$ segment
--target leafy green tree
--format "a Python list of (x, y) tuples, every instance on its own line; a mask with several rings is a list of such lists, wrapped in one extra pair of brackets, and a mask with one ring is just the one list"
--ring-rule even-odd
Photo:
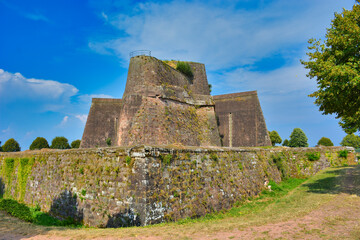
[(13, 138), (9, 138), (11, 139), (8, 139), (2, 147), (3, 151), (6, 152), (16, 152), (21, 150), (19, 143)]
[(275, 131), (271, 131), (269, 134), (272, 144), (272, 146), (275, 146), (276, 143), (281, 144), (282, 140), (278, 133), (276, 132), (278, 131), (273, 130)]
[(56, 137), (52, 140), (51, 148), (56, 149), (70, 149), (70, 144), (69, 146), (68, 139), (66, 138), (61, 136), (61, 137), (58, 136)]
[(350, 134), (346, 135), (343, 139), (340, 144), (342, 146), (350, 146), (356, 148), (360, 148), (360, 137), (354, 134)]
[(81, 140), (74, 140), (73, 142), (72, 140), (71, 147), (72, 148), (79, 148), (80, 146)]
[(49, 148), (49, 146), (48, 142), (45, 138), (41, 137), (37, 137), (32, 143), (29, 148), (31, 150), (33, 150), (45, 148)]
[(308, 147), (308, 140), (305, 134), (302, 129), (298, 128), (294, 128), (293, 132), (291, 133), (289, 143), (289, 147)]
[(1, 141), (0, 142), (0, 152), (4, 151), (2, 150)]
[(283, 142), (282, 146), (289, 146), (289, 142), (288, 139), (285, 139)]
[(309, 69), (308, 77), (316, 79), (318, 86), (318, 90), (308, 96), (316, 98), (315, 103), (324, 114), (336, 114), (336, 118), (340, 118), (340, 124), (347, 133), (353, 133), (360, 130), (360, 69), (359, 65), (360, 61), (360, 4), (360, 0), (357, 0), (352, 9), (353, 10), (345, 10), (341, 13), (336, 13), (330, 28), (327, 29), (326, 40), (322, 41), (314, 39), (310, 39), (308, 48), (310, 51), (306, 54), (310, 57), (308, 61), (301, 61), (305, 68)]
[(328, 146), (334, 146), (334, 145), (330, 139), (325, 137), (323, 137), (318, 141), (317, 145)]

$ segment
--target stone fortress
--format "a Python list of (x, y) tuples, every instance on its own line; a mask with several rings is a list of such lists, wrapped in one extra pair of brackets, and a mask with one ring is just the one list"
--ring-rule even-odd
[[(256, 92), (244, 92), (211, 97), (204, 65), (199, 63), (189, 63), (194, 76), (190, 78), (175, 69), (176, 62), (164, 62), (149, 56), (136, 56), (131, 58), (125, 93), (122, 99), (94, 99), (90, 111), (83, 136), (81, 149), (60, 150), (56, 149), (38, 150), (18, 152), (0, 152), (0, 197), (13, 199), (32, 207), (37, 207), (55, 217), (82, 223), (86, 226), (99, 227), (120, 227), (146, 225), (179, 220), (185, 218), (195, 218), (230, 208), (236, 203), (255, 196), (268, 187), (269, 180), (279, 181), (289, 178), (302, 178), (310, 176), (327, 167), (356, 164), (354, 151), (343, 147), (294, 148), (274, 147), (236, 147), (240, 146), (262, 146), (271, 145)], [(103, 147), (109, 138), (114, 147)], [(350, 154), (346, 157), (341, 157), (340, 153), (346, 150)], [(315, 161), (308, 157), (315, 154), (320, 157)]]
[(211, 96), (204, 64), (192, 62), (187, 62), (190, 66), (194, 77), (189, 77), (175, 69), (178, 61), (162, 61), (146, 55), (131, 56), (125, 92), (122, 99), (115, 99), (93, 98), (81, 143), (81, 148), (101, 147), (109, 145), (110, 141), (112, 146), (129, 146), (142, 144), (147, 145), (168, 145), (172, 144), (187, 146), (222, 146), (229, 147), (252, 146), (270, 146), (271, 143), (256, 91)]

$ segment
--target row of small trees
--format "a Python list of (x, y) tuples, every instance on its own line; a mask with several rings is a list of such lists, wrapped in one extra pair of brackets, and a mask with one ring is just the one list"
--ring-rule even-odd
[[(61, 149), (79, 148), (80, 146), (81, 140), (75, 140), (71, 143), (71, 147), (70, 145), (67, 138), (57, 136), (59, 137), (55, 137), (52, 141), (51, 146), (49, 145), (47, 140), (45, 138), (41, 137), (37, 137), (32, 143), (29, 148), (31, 150), (39, 150), (44, 148)], [(0, 143), (0, 151), (7, 152), (14, 152), (22, 150), (19, 144), (14, 138), (10, 138), (5, 142), (3, 146), (1, 146), (1, 140)]]
[[(291, 134), (290, 136), (290, 140), (286, 139), (283, 142), (279, 134), (275, 131), (268, 132), (273, 146), (275, 146), (275, 144), (281, 144), (282, 142), (282, 146), (295, 147), (308, 147), (308, 139), (302, 129), (298, 128), (295, 128)], [(360, 148), (360, 137), (352, 133), (353, 134), (349, 134), (344, 137), (340, 144), (342, 146), (350, 146), (356, 148)], [(326, 146), (334, 146), (334, 145), (330, 139), (325, 137), (323, 137), (318, 141), (317, 145)]]

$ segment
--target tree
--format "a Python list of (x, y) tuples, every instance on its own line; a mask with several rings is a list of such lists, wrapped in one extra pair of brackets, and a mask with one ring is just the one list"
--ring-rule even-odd
[(318, 141), (317, 145), (328, 146), (334, 146), (334, 145), (330, 139), (325, 137), (323, 137)]
[(79, 148), (80, 146), (81, 140), (74, 140), (73, 142), (72, 140), (71, 147), (72, 148)]
[(342, 146), (350, 146), (356, 148), (360, 148), (360, 137), (355, 135), (356, 134), (349, 134), (347, 135), (346, 135), (343, 139), (340, 144)]
[(41, 137), (37, 137), (32, 143), (29, 148), (30, 150), (34, 150), (39, 149), (39, 150), (43, 148), (49, 148), (49, 146), (48, 142), (45, 138)]
[(11, 139), (8, 139), (2, 147), (3, 151), (6, 152), (16, 152), (21, 150), (19, 143), (13, 138), (9, 138)]
[(4, 151), (2, 150), (1, 141), (0, 142), (0, 152)]
[(335, 12), (335, 17), (332, 21), (331, 27), (327, 30), (326, 39), (324, 42), (314, 39), (310, 39), (308, 48), (310, 51), (306, 54), (310, 57), (308, 61), (300, 60), (305, 68), (309, 70), (308, 77), (316, 79), (318, 86), (318, 90), (308, 96), (316, 98), (315, 103), (324, 114), (335, 114), (340, 120), (341, 127), (348, 133), (353, 133), (360, 130), (360, 66), (359, 68), (360, 60), (360, 0), (357, 0), (352, 9), (353, 10), (345, 10), (340, 14)]
[(278, 131), (273, 130), (275, 131), (271, 131), (269, 134), (272, 144), (272, 146), (275, 146), (276, 143), (281, 144), (282, 140), (278, 133), (276, 132)]
[(298, 128), (294, 128), (293, 132), (291, 133), (289, 143), (289, 147), (308, 147), (308, 143), (307, 142), (308, 140), (305, 134), (302, 129)]
[(59, 136), (55, 137), (52, 141), (51, 148), (56, 149), (70, 149), (70, 146), (68, 142), (68, 139), (64, 137), (60, 137)]
[(283, 142), (282, 146), (289, 146), (289, 142), (288, 139), (285, 139)]

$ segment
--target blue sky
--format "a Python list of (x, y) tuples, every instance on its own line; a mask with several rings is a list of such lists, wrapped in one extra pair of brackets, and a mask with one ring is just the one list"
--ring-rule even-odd
[(25, 151), (37, 136), (45, 137), (49, 142), (56, 136), (65, 136), (71, 141), (81, 139), (92, 97), (108, 97), (121, 98), (125, 87), (130, 51), (148, 48), (156, 58), (195, 61), (205, 64), (209, 81), (213, 86), (212, 95), (257, 90), (268, 129), (277, 130), (283, 139), (288, 138), (294, 128), (301, 127), (308, 137), (310, 146), (314, 146), (321, 137), (329, 137), (337, 146), (345, 135), (334, 116), (322, 115), (307, 95), (316, 90), (315, 80), (306, 77), (307, 72), (300, 63), (299, 59), (306, 59), (307, 40), (313, 37), (323, 39), (335, 12), (341, 12), (343, 8), (350, 10), (355, 0), (313, 0), (291, 1), (287, 0), (191, 1), (168, 1), (66, 0), (59, 1), (33, 0), (0, 0), (0, 142), (14, 137)]

